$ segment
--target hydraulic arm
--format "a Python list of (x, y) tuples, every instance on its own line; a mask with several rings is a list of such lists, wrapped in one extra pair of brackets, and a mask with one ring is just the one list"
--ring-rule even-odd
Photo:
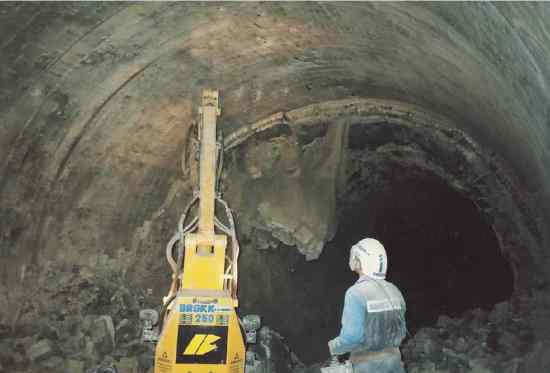
[[(165, 299), (160, 318), (160, 331), (155, 356), (155, 373), (243, 373), (245, 362), (245, 343), (235, 308), (239, 305), (236, 295), (237, 285), (237, 262), (239, 247), (236, 237), (234, 221), (228, 206), (218, 193), (219, 164), (223, 155), (223, 142), (217, 140), (216, 119), (220, 114), (218, 91), (204, 90), (202, 96), (202, 104), (199, 111), (198, 135), (200, 144), (199, 159), (199, 190), (180, 219), (177, 232), (167, 245), (167, 257), (173, 272), (171, 290)], [(198, 204), (198, 216), (190, 219), (190, 212)], [(225, 214), (224, 218), (217, 218), (216, 206)]]

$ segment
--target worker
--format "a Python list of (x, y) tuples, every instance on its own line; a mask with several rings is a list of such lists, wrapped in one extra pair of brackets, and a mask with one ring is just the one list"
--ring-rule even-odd
[(353, 246), (350, 251), (349, 268), (360, 276), (358, 281), (346, 291), (342, 319), (342, 327), (339, 336), (328, 342), (330, 354), (334, 356), (350, 353), (350, 360), (354, 373), (405, 373), (401, 358), (399, 347), (406, 334), (405, 311), (405, 301), (400, 291), (396, 286), (385, 280), (388, 263), (386, 251), (382, 244), (375, 239), (365, 238)]

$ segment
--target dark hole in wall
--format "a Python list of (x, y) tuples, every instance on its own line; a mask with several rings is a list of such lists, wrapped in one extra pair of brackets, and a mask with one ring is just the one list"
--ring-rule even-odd
[(387, 248), (389, 259), (388, 279), (400, 287), (408, 304), (407, 318), (409, 330), (413, 332), (420, 327), (434, 323), (441, 314), (456, 316), (471, 308), (489, 308), (512, 295), (514, 284), (513, 273), (509, 264), (501, 253), (495, 233), (472, 202), (448, 186), (442, 179), (426, 176), (419, 178), (402, 178), (382, 189), (370, 191), (359, 205), (346, 208), (342, 216), (338, 235), (334, 241), (344, 237), (353, 243), (366, 235), (378, 238)]
[(505, 258), (501, 255), (495, 235), (471, 201), (457, 193), (441, 180), (434, 177), (413, 178), (387, 184), (384, 188), (365, 193), (362, 203), (344, 206), (335, 238), (327, 244), (319, 260), (307, 263), (293, 248), (283, 246), (275, 250), (262, 252), (250, 248), (243, 250), (241, 270), (241, 289), (240, 296), (243, 314), (249, 312), (261, 313), (264, 322), (286, 337), (291, 347), (305, 363), (324, 361), (328, 356), (327, 341), (338, 334), (345, 290), (354, 283), (356, 277), (348, 268), (349, 247), (366, 236), (378, 238), (386, 247), (389, 257), (388, 279), (401, 289), (408, 303), (407, 320), (409, 330), (413, 333), (420, 327), (434, 324), (440, 314), (458, 315), (466, 310), (479, 307), (488, 308), (511, 295), (513, 288), (513, 274)]

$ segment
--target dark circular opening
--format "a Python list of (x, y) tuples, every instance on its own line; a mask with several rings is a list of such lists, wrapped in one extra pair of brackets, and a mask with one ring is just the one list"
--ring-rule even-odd
[(339, 230), (334, 242), (351, 245), (365, 236), (371, 236), (380, 240), (386, 247), (389, 259), (388, 279), (400, 287), (408, 304), (407, 318), (409, 330), (413, 332), (419, 327), (434, 323), (441, 314), (454, 316), (473, 308), (488, 308), (512, 295), (514, 286), (513, 273), (509, 264), (501, 253), (495, 233), (472, 202), (451, 188), (441, 179), (425, 175), (421, 178), (402, 178), (383, 189), (370, 191), (357, 207), (348, 207), (342, 216)]
[(472, 202), (448, 186), (444, 181), (428, 175), (407, 177), (405, 173), (379, 189), (368, 189), (359, 203), (344, 203), (336, 236), (326, 246), (319, 260), (307, 262), (292, 248), (283, 246), (276, 250), (263, 252), (249, 249), (242, 253), (247, 263), (241, 282), (241, 298), (244, 312), (256, 312), (261, 314), (265, 323), (286, 337), (291, 347), (306, 364), (324, 360), (328, 357), (327, 341), (338, 334), (345, 290), (354, 283), (356, 276), (348, 268), (349, 247), (364, 237), (376, 237), (386, 246), (389, 258), (388, 280), (394, 283), (402, 290), (408, 305), (406, 316), (409, 330), (414, 333), (419, 327), (434, 324), (440, 314), (456, 315), (473, 308), (488, 308), (511, 295), (513, 291), (513, 274), (507, 261), (501, 254), (495, 234)]

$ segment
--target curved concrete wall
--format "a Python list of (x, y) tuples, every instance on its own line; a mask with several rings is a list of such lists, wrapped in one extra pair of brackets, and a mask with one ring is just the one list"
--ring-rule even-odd
[(181, 179), (180, 160), (201, 87), (218, 87), (223, 93), (222, 126), (227, 135), (270, 115), (328, 101), (353, 98), (388, 99), (425, 108), (445, 118), (475, 141), (487, 156), (502, 158), (508, 177), (516, 187), (537, 231), (531, 250), (542, 272), (548, 255), (550, 207), (550, 30), (544, 20), (550, 19), (550, 7), (545, 4), (411, 4), (365, 3), (275, 4), (227, 3), (202, 5), (193, 3), (90, 4), (40, 5), (1, 5), (0, 10), (0, 103), (0, 216), (2, 223), (1, 251), (4, 279), (23, 278), (27, 270), (53, 259), (134, 273), (140, 268), (148, 268), (138, 276), (145, 280), (165, 272), (165, 263), (154, 261), (172, 230), (178, 215), (190, 194), (190, 182)]

